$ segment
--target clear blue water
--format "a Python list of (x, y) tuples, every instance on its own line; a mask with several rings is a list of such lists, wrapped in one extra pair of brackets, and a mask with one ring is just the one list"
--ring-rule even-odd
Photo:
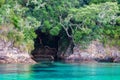
[(100, 63), (94, 64), (96, 63), (90, 64), (74, 64), (58, 63), (40, 63), (42, 64), (29, 65), (25, 64), (27, 65), (19, 64), (1, 64), (0, 67), (0, 80), (120, 80), (120, 64), (116, 63)]

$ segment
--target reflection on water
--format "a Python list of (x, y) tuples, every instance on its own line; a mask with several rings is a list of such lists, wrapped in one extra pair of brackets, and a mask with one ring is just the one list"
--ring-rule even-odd
[(15, 64), (4, 64), (0, 65), (0, 80), (30, 80), (67, 80), (65, 79), (74, 80), (120, 80), (120, 64), (112, 63), (106, 63), (90, 64), (73, 64), (57, 63), (42, 63), (40, 64), (31, 65)]
[(26, 65), (21, 65), (23, 64), (19, 65), (21, 64), (17, 65), (19, 64), (1, 64), (0, 67), (0, 74), (7, 74), (12, 73), (10, 74), (15, 73), (21, 73), (25, 72), (30, 71), (30, 66)]

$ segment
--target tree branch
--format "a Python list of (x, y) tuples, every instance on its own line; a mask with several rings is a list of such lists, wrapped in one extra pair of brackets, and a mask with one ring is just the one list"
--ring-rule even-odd
[(60, 22), (59, 24), (62, 26), (66, 33), (69, 38), (71, 38), (73, 37), (69, 34), (68, 29), (68, 24), (66, 28), (64, 24), (63, 25), (63, 20), (61, 16), (59, 16)]

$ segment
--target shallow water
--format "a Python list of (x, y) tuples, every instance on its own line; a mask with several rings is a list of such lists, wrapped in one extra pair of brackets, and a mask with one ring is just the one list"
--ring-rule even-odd
[(58, 63), (40, 63), (42, 64), (29, 65), (25, 64), (27, 65), (19, 64), (1, 64), (0, 67), (0, 80), (120, 80), (120, 64), (116, 63), (99, 63), (95, 64), (97, 63), (89, 64), (74, 64)]

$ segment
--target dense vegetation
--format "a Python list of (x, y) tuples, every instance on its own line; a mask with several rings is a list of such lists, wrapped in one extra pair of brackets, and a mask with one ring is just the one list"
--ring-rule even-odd
[[(119, 0), (69, 0), (0, 0), (0, 38), (7, 41), (12, 41), (14, 44), (14, 46), (22, 48), (22, 50), (24, 46), (24, 50), (31, 51), (34, 47), (34, 43), (33, 39), (37, 37), (36, 33), (35, 35), (35, 30), (38, 29), (43, 33), (47, 35), (54, 36), (59, 36), (62, 42), (62, 46), (64, 46), (64, 44), (69, 44), (71, 42), (75, 45), (77, 44), (86, 45), (84, 44), (89, 44), (90, 41), (95, 40), (99, 40), (105, 44), (115, 45), (120, 46), (120, 16), (119, 18), (120, 13), (119, 4)], [(67, 40), (69, 40), (69, 43), (68, 42)]]

